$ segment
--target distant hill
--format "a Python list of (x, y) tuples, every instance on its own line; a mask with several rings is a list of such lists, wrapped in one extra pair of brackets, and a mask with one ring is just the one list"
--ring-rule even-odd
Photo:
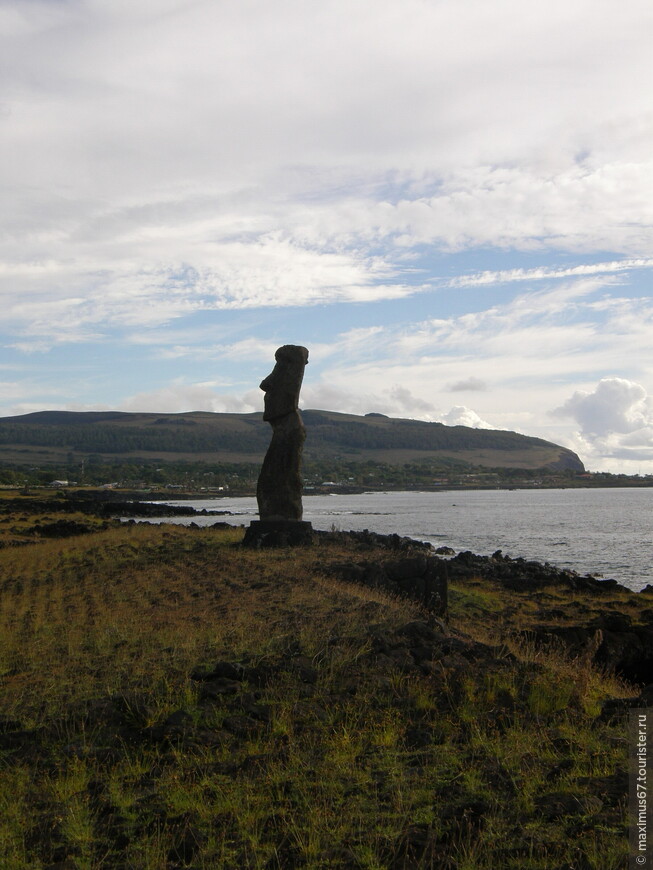
[[(44, 411), (19, 416), (0, 418), (0, 462), (24, 465), (59, 464), (78, 460), (88, 455), (100, 455), (108, 459), (156, 459), (161, 461), (184, 460), (215, 462), (260, 462), (268, 446), (271, 429), (259, 413), (247, 414), (196, 412), (178, 414)], [(476, 429), (415, 420), (390, 418), (380, 414), (362, 416), (319, 410), (302, 411), (308, 434), (305, 450), (306, 459), (340, 458), (352, 461), (373, 461), (394, 464), (432, 460), (458, 461), (488, 468), (550, 469), (585, 471), (578, 455), (568, 449), (544, 440), (507, 431)]]

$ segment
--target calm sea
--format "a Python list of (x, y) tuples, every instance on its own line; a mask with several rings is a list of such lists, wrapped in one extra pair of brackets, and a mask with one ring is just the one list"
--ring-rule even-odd
[[(393, 532), (433, 543), (485, 555), (500, 549), (507, 555), (551, 563), (557, 566), (616, 580), (637, 591), (653, 581), (653, 487), (637, 489), (488, 490), (484, 491), (399, 492), (304, 496), (304, 519), (311, 521), (316, 529), (370, 530), (386, 534)], [(224, 520), (239, 526), (257, 518), (256, 500), (252, 498), (219, 498), (191, 501), (165, 500), (169, 504), (182, 504), (202, 508), (232, 511)], [(173, 521), (211, 525), (217, 517), (184, 518)]]

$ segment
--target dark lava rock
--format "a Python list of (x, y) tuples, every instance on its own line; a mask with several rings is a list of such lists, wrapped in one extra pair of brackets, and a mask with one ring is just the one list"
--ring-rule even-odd
[(534, 799), (538, 815), (546, 821), (552, 821), (566, 816), (583, 815), (594, 815), (602, 810), (603, 802), (597, 797), (580, 793), (578, 794), (561, 791), (540, 795)]
[(636, 709), (644, 709), (653, 706), (653, 683), (644, 688), (639, 696), (635, 698), (612, 698), (608, 699), (603, 703), (601, 712), (597, 718), (598, 722), (605, 722), (609, 724), (621, 723), (625, 721), (629, 718), (629, 711)]
[(277, 758), (273, 753), (259, 753), (252, 755), (246, 756), (240, 763), (237, 768), (239, 772), (251, 775), (258, 775), (266, 771)]
[(635, 684), (645, 685), (653, 682), (653, 626), (638, 626), (622, 631), (604, 631), (602, 644), (597, 651), (595, 658), (596, 662), (609, 670), (613, 670)]
[(437, 849), (438, 839), (435, 831), (427, 824), (413, 824), (406, 828), (396, 843), (394, 853), (387, 866), (393, 870), (409, 870), (409, 868), (426, 867), (445, 867), (444, 864), (437, 863)]
[(434, 620), (432, 624), (420, 620), (416, 620), (402, 626), (396, 630), (396, 634), (407, 639), (412, 646), (431, 645), (441, 643), (450, 632), (444, 623), (438, 620)]
[(313, 665), (312, 660), (305, 656), (297, 656), (290, 659), (286, 666), (287, 669), (298, 677), (301, 682), (312, 685), (316, 683), (318, 678), (318, 673)]
[(246, 530), (242, 545), (251, 549), (259, 549), (301, 546), (311, 546), (314, 540), (314, 533), (311, 523), (297, 520), (277, 520), (273, 521), (252, 521)]
[(256, 665), (246, 668), (245, 673), (245, 680), (251, 685), (261, 687), (265, 687), (277, 677), (281, 669), (279, 664), (269, 661), (263, 661)]
[(404, 739), (407, 749), (421, 749), (431, 745), (434, 742), (433, 739), (434, 734), (433, 729), (427, 727), (411, 726), (406, 730)]
[(599, 580), (590, 575), (582, 575), (567, 569), (560, 569), (547, 563), (541, 563), (519, 557), (514, 559), (505, 555), (499, 550), (490, 557), (477, 555), (469, 551), (463, 551), (447, 562), (450, 578), (480, 577), (496, 581), (506, 588), (520, 592), (526, 592), (541, 589), (549, 585), (563, 586), (573, 591), (607, 593), (619, 589), (630, 591), (613, 580)]
[(9, 750), (14, 757), (36, 759), (43, 751), (43, 736), (42, 729), (22, 729), (18, 730), (7, 730), (0, 734), (0, 750)]
[(165, 720), (163, 724), (166, 729), (183, 729), (185, 730), (192, 726), (193, 718), (186, 710), (177, 710), (169, 715)]
[(443, 820), (455, 821), (457, 829), (479, 829), (483, 827), (486, 815), (491, 809), (489, 802), (485, 798), (475, 795), (468, 795), (458, 799), (453, 804), (445, 807), (442, 816)]
[(391, 592), (417, 601), (436, 616), (445, 617), (448, 605), (448, 570), (446, 561), (429, 555), (419, 553), (399, 560), (336, 564), (330, 566), (329, 572), (340, 579), (374, 588), (382, 588)]
[(216, 700), (230, 695), (234, 695), (239, 692), (241, 687), (238, 681), (225, 678), (217, 678), (203, 683), (199, 694), (200, 700)]
[(387, 535), (370, 531), (366, 529), (361, 531), (334, 532), (320, 531), (314, 533), (320, 538), (340, 541), (344, 539), (355, 542), (363, 548), (376, 548), (380, 547), (385, 549), (403, 552), (408, 552), (420, 549), (427, 551), (433, 550), (430, 543), (416, 540), (409, 537), (393, 534)]
[(328, 720), (328, 715), (325, 709), (319, 704), (315, 702), (306, 700), (297, 700), (292, 707), (292, 715), (294, 723), (303, 722), (309, 722), (314, 721), (323, 723)]
[(179, 710), (172, 713), (160, 724), (144, 730), (144, 735), (155, 742), (160, 742), (166, 740), (172, 742), (176, 742), (186, 738), (194, 731), (194, 723), (193, 718), (186, 710)]
[(168, 853), (167, 857), (170, 862), (178, 862), (184, 865), (190, 864), (198, 851), (206, 844), (208, 838), (190, 819), (188, 813), (181, 816), (167, 819), (166, 827), (174, 829), (175, 835), (174, 844)]
[(253, 736), (260, 733), (263, 727), (263, 722), (246, 715), (235, 715), (224, 718), (223, 727), (228, 731), (238, 737), (245, 738)]
[(238, 707), (244, 713), (258, 721), (265, 723), (269, 723), (272, 718), (272, 709), (269, 705), (258, 703), (258, 693), (254, 694), (249, 694), (241, 696), (238, 701)]
[(605, 630), (613, 632), (625, 632), (629, 631), (632, 625), (632, 618), (626, 614), (615, 611), (609, 611), (603, 613), (594, 619), (589, 624), (590, 628)]
[(653, 684), (653, 625), (633, 625), (629, 616), (616, 613), (610, 613), (597, 617), (586, 625), (560, 626), (541, 625), (524, 632), (524, 636), (533, 640), (538, 647), (554, 642), (560, 643), (573, 655), (581, 655), (594, 645), (597, 645), (592, 657), (595, 663), (622, 676), (630, 682), (641, 685)]
[(155, 717), (155, 712), (151, 705), (151, 698), (135, 693), (125, 693), (125, 694), (113, 696), (100, 702), (100, 707), (104, 707), (110, 718), (117, 723), (138, 728), (146, 726), (147, 722)]
[(570, 758), (563, 759), (557, 764), (546, 774), (545, 778), (547, 782), (552, 782), (567, 774), (575, 765), (575, 761)]
[(393, 581), (404, 580), (421, 576), (425, 573), (427, 564), (426, 556), (420, 555), (415, 557), (401, 559), (400, 561), (389, 562), (384, 565), (385, 571), (388, 577)]
[(119, 501), (105, 503), (98, 506), (98, 511), (101, 516), (150, 517), (195, 516), (198, 512), (193, 508), (189, 506), (176, 506), (161, 504), (156, 504), (144, 502)]
[(63, 538), (87, 534), (97, 531), (97, 527), (92, 526), (72, 520), (61, 519), (50, 523), (36, 523), (31, 527), (25, 530), (22, 534), (33, 536), (48, 538)]
[(653, 682), (644, 688), (636, 700), (636, 706), (641, 708), (644, 707), (653, 707)]
[(226, 679), (232, 681), (241, 681), (245, 679), (246, 675), (246, 668), (241, 664), (236, 662), (220, 661), (211, 669), (209, 670), (198, 668), (191, 673), (191, 679), (198, 681), (209, 681), (219, 679)]
[(624, 770), (619, 770), (611, 775), (592, 777), (584, 777), (577, 780), (578, 786), (585, 788), (593, 795), (599, 798), (609, 805), (614, 806), (627, 799), (629, 779), (628, 772)]

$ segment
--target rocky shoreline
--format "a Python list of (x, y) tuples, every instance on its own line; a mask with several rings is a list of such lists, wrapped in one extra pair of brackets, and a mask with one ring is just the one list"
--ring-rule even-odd
[[(581, 656), (592, 650), (591, 658), (596, 665), (621, 676), (633, 684), (645, 687), (653, 684), (653, 584), (637, 593), (611, 579), (606, 580), (522, 558), (511, 558), (497, 551), (491, 556), (483, 556), (467, 551), (448, 557), (434, 550), (430, 544), (395, 535), (385, 535), (364, 531), (359, 532), (317, 533), (324, 536), (342, 536), (362, 545), (385, 548), (395, 554), (395, 559), (356, 560), (331, 567), (331, 571), (341, 579), (387, 590), (418, 601), (436, 616), (446, 619), (449, 584), (453, 581), (463, 582), (481, 579), (520, 595), (526, 595), (544, 604), (547, 598), (546, 589), (555, 587), (572, 595), (599, 596), (597, 611), (591, 609), (583, 622), (570, 622), (564, 608), (540, 607), (536, 613), (542, 620), (522, 632), (523, 638), (539, 647), (550, 645), (564, 648), (570, 656)], [(633, 615), (615, 608), (609, 599), (616, 593), (626, 598), (627, 604), (637, 606)]]

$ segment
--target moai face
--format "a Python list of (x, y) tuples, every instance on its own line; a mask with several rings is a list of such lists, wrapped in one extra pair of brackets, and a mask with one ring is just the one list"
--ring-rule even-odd
[(308, 350), (302, 346), (286, 345), (279, 348), (275, 354), (276, 365), (271, 373), (261, 383), (259, 388), (265, 392), (263, 420), (272, 422), (298, 410), (299, 395), (305, 367), (308, 361)]

